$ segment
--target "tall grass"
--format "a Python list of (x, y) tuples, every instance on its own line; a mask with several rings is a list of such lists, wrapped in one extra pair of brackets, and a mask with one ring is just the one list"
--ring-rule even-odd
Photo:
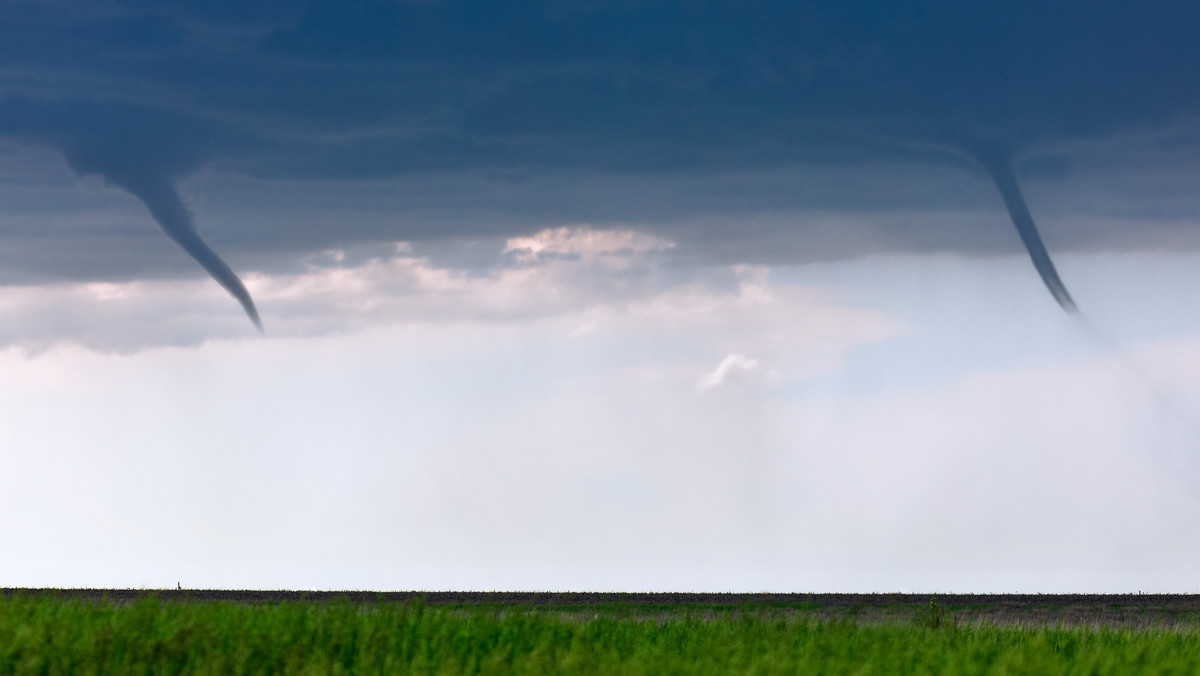
[(1200, 674), (1200, 632), (1195, 630), (1055, 629), (896, 622), (877, 624), (821, 620), (805, 614), (768, 609), (678, 609), (647, 614), (617, 607), (582, 608), (560, 611), (513, 608), (446, 608), (416, 604), (285, 603), (248, 605), (225, 602), (162, 602), (151, 598), (127, 604), (59, 599), (0, 598), (0, 674), (163, 674), (319, 673), (528, 674)]

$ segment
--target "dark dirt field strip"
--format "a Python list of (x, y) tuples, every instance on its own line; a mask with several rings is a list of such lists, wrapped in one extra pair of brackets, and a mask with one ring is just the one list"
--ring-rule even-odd
[[(148, 589), (27, 589), (3, 588), (0, 596), (51, 597), (62, 599), (126, 603), (151, 598), (169, 602), (232, 602), (252, 604), (288, 602), (382, 604), (421, 602), (430, 606), (444, 606), (574, 612), (601, 609), (660, 615), (681, 611), (745, 610), (759, 612), (801, 613), (824, 619), (850, 618), (867, 622), (905, 621), (930, 611), (931, 594), (727, 593), (499, 592), (410, 591), (360, 591)], [(983, 622), (1040, 626), (1108, 626), (1134, 628), (1200, 628), (1200, 595), (1186, 594), (936, 594), (936, 606), (954, 623), (969, 624)]]
[[(251, 603), (292, 601), (321, 602), (348, 601), (354, 603), (406, 603), (421, 599), (427, 605), (483, 605), (545, 607), (610, 605), (651, 606), (793, 606), (803, 608), (866, 608), (927, 605), (934, 593), (881, 593), (859, 594), (823, 593), (653, 593), (631, 592), (530, 592), (310, 590), (132, 589), (81, 588), (77, 589), (41, 588), (0, 588), (0, 595), (7, 597), (22, 595), (29, 597), (49, 596), (90, 600), (133, 601), (149, 597), (165, 600), (224, 601)], [(1200, 594), (952, 594), (936, 593), (937, 604), (949, 607), (976, 607), (989, 606), (1033, 609), (1040, 608), (1140, 608), (1182, 612), (1200, 612)]]

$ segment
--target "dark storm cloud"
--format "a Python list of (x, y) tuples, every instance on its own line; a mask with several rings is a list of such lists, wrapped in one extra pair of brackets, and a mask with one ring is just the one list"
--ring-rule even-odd
[[(579, 220), (610, 217), (611, 205), (571, 206), (531, 188), (553, 179), (569, 185), (631, 177), (649, 184), (757, 172), (830, 170), (851, 177), (858, 168), (953, 166), (994, 182), (991, 209), (1005, 205), (1040, 275), (1064, 308), (1073, 305), (1044, 248), (1016, 177), (1020, 158), (1069, 143), (1170, 128), (1192, 132), (1200, 103), (1200, 42), (1192, 39), (1200, 8), (1188, 3), (944, 3), (613, 1), (475, 3), (386, 1), (289, 3), (131, 2), (10, 3), (0, 13), (0, 135), (58, 149), (75, 172), (97, 174), (145, 202), (158, 222), (254, 314), (239, 281), (195, 234), (175, 183), (203, 166), (258, 179), (305, 181), (332, 196), (348, 181), (397, 177), (408, 182), (438, 181), (447, 198), (421, 215), (442, 237), (469, 235), (476, 226), (448, 215), (473, 198), (454, 188), (487, 179), (502, 185), (471, 214), (503, 232), (530, 226), (514, 213), (549, 220), (566, 211)], [(415, 225), (363, 226), (351, 215), (326, 228), (284, 227), (228, 240), (234, 250), (409, 237)], [(832, 248), (845, 256), (886, 249), (982, 251), (994, 240), (978, 223), (963, 222), (962, 230), (927, 242), (899, 228), (880, 241), (843, 241)], [(796, 205), (801, 186), (763, 195), (756, 207), (733, 195), (713, 211), (750, 212)], [(890, 188), (848, 180), (839, 187), (843, 202), (875, 205)], [(1043, 155), (1040, 166), (1050, 174), (1071, 172), (1071, 159)], [(631, 222), (657, 209), (649, 196), (624, 214)], [(709, 232), (681, 229), (674, 236), (703, 246)]]
[(968, 8), (916, 2), (890, 8), (835, 2), (454, 3), (381, 1), (326, 2), (248, 18), (201, 3), (126, 3), (76, 13), (37, 4), (9, 9), (0, 49), (6, 61), (5, 90), (48, 99), (79, 97), (135, 102), (222, 120), (270, 142), (271, 150), (235, 163), (243, 170), (270, 176), (350, 177), (486, 167), (577, 168), (604, 171), (721, 169), (814, 161), (851, 162), (884, 152), (929, 153), (915, 144), (954, 146), (981, 136), (1015, 150), (1070, 138), (1110, 134), (1130, 127), (1163, 124), (1196, 110), (1195, 44), (1186, 29), (1200, 19), (1200, 11), (1182, 3), (1169, 10), (1018, 2)]

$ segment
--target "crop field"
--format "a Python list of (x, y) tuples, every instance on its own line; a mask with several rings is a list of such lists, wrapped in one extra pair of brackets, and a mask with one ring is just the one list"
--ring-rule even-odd
[(1200, 674), (1200, 598), (1190, 596), (1036, 596), (556, 594), (363, 593), (76, 590), (0, 590), (0, 674), (179, 673), (652, 674)]

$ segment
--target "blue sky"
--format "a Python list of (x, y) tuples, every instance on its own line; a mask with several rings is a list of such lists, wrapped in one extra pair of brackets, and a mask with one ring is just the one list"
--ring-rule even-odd
[[(488, 7), (448, 2), (165, 3), (7, 3), (0, 17), (0, 389), (0, 585), (302, 588), (824, 591), (1195, 591), (1200, 429), (1200, 318), (1190, 291), (1199, 287), (1195, 44), (1178, 27), (1195, 24), (1194, 9), (1077, 8), (1071, 3), (1007, 3), (1003, 9), (948, 9), (935, 2), (870, 12), (839, 3), (520, 2)], [(1034, 268), (990, 173), (1011, 168), (1053, 261), (1082, 314), (1064, 312)]]

